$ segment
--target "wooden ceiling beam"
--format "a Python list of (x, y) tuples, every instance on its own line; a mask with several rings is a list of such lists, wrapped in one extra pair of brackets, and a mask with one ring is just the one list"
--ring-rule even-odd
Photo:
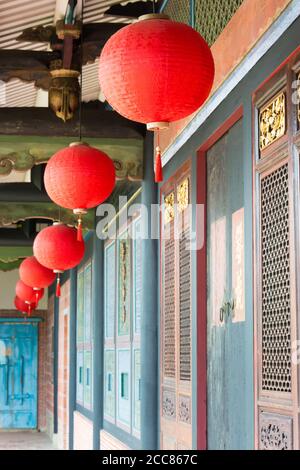
[[(0, 126), (2, 135), (19, 135), (52, 136), (78, 137), (79, 133), (79, 117), (77, 112), (72, 120), (65, 122), (59, 120), (51, 110), (47, 108), (0, 108)], [(123, 118), (114, 111), (106, 110), (104, 105), (100, 102), (82, 103), (82, 126), (81, 124), (82, 135), (88, 137), (105, 138), (109, 139), (114, 138), (118, 139), (129, 138), (137, 139), (145, 137), (145, 126)]]

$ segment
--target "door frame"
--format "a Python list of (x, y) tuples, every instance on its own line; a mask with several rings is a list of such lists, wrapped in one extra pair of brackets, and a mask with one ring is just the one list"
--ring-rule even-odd
[[(206, 235), (207, 213), (207, 194), (206, 155), (208, 150), (239, 120), (243, 117), (243, 107), (241, 104), (211, 135), (201, 146), (198, 150), (197, 155), (197, 187), (196, 191), (197, 197), (197, 204), (203, 205), (204, 209), (204, 216), (199, 219), (200, 215), (198, 210), (196, 216), (197, 238), (203, 240), (202, 248), (197, 251), (197, 448), (202, 450), (207, 448), (207, 239)], [(202, 238), (198, 228), (203, 223), (204, 225), (204, 233)]]
[[(8, 324), (18, 325), (38, 324), (39, 323), (45, 321), (40, 317), (9, 317), (5, 316), (0, 318), (0, 324), (5, 324), (10, 325)], [(39, 329), (37, 325), (37, 348), (36, 352), (37, 356), (36, 358), (37, 368), (36, 393), (36, 428), (28, 428), (28, 431), (38, 429), (39, 419)]]

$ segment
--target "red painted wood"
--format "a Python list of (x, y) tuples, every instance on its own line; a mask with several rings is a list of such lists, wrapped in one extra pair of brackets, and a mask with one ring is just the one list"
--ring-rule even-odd
[(207, 261), (207, 243), (206, 236), (207, 232), (206, 228), (207, 212), (207, 194), (206, 179), (207, 175), (206, 168), (206, 153), (243, 115), (243, 107), (240, 106), (223, 122), (198, 150), (197, 167), (197, 204), (204, 204), (204, 227), (201, 226), (202, 221), (196, 219), (197, 233), (197, 237), (201, 237), (201, 230), (204, 230), (204, 243), (202, 248), (198, 250), (197, 255), (197, 448), (202, 450), (207, 448)]

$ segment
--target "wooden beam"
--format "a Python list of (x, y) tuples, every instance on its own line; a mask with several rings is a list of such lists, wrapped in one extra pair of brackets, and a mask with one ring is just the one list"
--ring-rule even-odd
[(58, 52), (16, 50), (0, 50), (0, 80), (7, 82), (13, 78), (18, 78), (25, 81), (31, 82), (31, 81), (35, 82), (36, 86), (46, 89), (48, 88), (50, 79), (49, 69), (51, 61), (58, 60), (62, 55)]
[[(78, 137), (79, 133), (79, 127), (78, 111), (73, 119), (66, 122), (59, 120), (51, 110), (47, 108), (0, 108), (0, 127), (2, 135), (16, 135), (55, 136)], [(99, 102), (91, 102), (93, 103), (82, 104), (82, 135), (87, 137), (104, 138), (114, 138), (118, 139), (127, 138), (143, 138), (145, 134), (145, 126), (141, 124), (130, 121), (122, 117), (113, 111), (106, 110), (104, 105)]]

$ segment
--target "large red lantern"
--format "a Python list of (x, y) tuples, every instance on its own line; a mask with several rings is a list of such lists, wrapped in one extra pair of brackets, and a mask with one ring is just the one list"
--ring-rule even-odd
[(19, 269), (20, 279), (26, 284), (31, 287), (37, 292), (35, 296), (40, 296), (39, 291), (43, 288), (50, 286), (55, 280), (55, 275), (53, 271), (40, 264), (37, 259), (33, 256), (32, 256), (25, 259), (21, 264)]
[(82, 238), (81, 227), (82, 221), (81, 216), (87, 212), (87, 209), (97, 206), (107, 199), (112, 192), (115, 186), (115, 171), (114, 164), (110, 157), (103, 152), (84, 143), (78, 142), (60, 150), (50, 158), (47, 164), (44, 176), (45, 187), (49, 196), (56, 204), (69, 209), (73, 209), (73, 212), (79, 216), (78, 223), (78, 236), (79, 242)]
[(17, 296), (15, 296), (14, 303), (16, 309), (21, 313), (30, 315), (32, 312), (32, 311), (36, 309), (37, 305), (35, 302), (30, 304), (31, 303), (27, 303), (22, 300)]
[[(146, 124), (149, 130), (156, 130), (167, 128), (170, 122), (184, 118), (196, 111), (208, 97), (212, 87), (214, 76), (214, 60), (209, 47), (200, 34), (191, 27), (185, 24), (169, 20), (168, 16), (159, 14), (141, 16), (139, 21), (122, 28), (109, 39), (102, 50), (99, 63), (99, 78), (101, 90), (110, 105), (119, 113), (129, 119)], [(160, 149), (157, 147), (156, 177), (156, 181), (162, 180)]]
[(34, 240), (33, 251), (36, 258), (41, 264), (56, 273), (57, 273), (57, 284), (56, 295), (60, 297), (60, 274), (66, 270), (71, 269), (78, 265), (84, 257), (84, 242), (77, 239), (76, 229), (72, 228), (60, 223), (56, 223), (40, 231)]

